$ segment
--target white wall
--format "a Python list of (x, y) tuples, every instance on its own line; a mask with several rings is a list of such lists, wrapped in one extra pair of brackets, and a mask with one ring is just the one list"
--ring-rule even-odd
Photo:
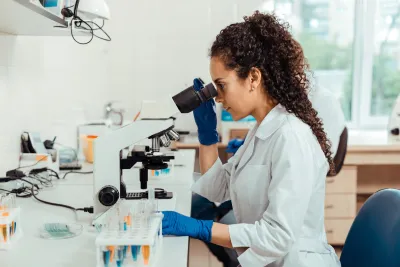
[[(249, 15), (260, 6), (263, 0), (205, 0), (201, 1), (189, 0), (159, 0), (149, 1), (145, 0), (125, 1), (121, 10), (121, 1), (109, 0), (110, 8), (113, 13), (108, 29), (112, 35), (113, 40), (110, 47), (111, 73), (111, 82), (115, 91), (115, 97), (123, 101), (130, 106), (139, 107), (141, 99), (151, 99), (162, 94), (174, 94), (191, 85), (194, 77), (202, 77), (206, 82), (210, 82), (208, 53), (211, 45), (219, 31), (231, 23), (238, 21), (245, 15)], [(196, 129), (192, 114), (180, 116), (176, 123), (176, 128), (185, 128), (196, 132)]]
[[(106, 29), (112, 38), (112, 42), (95, 41), (85, 46), (74, 43), (71, 37), (35, 37), (0, 35), (0, 123), (0, 176), (18, 164), (19, 136), (23, 130), (39, 131), (44, 139), (57, 135), (59, 142), (69, 145), (75, 145), (75, 125), (83, 120), (98, 119), (103, 115), (102, 109), (105, 103), (110, 100), (120, 101), (127, 111), (126, 118), (132, 118), (139, 108), (142, 100), (175, 93), (190, 85), (194, 77), (200, 76), (206, 81), (210, 81), (208, 66), (208, 50), (217, 33), (224, 27), (258, 8), (262, 0), (243, 1), (235, 0), (204, 1), (184, 0), (146, 0), (124, 1), (108, 0), (113, 19), (106, 23)], [(195, 125), (191, 114), (180, 117), (176, 124), (177, 128), (195, 130)]]
[(19, 143), (19, 135), (25, 130), (41, 132), (43, 138), (50, 138), (57, 134), (59, 142), (69, 145), (74, 144), (75, 124), (84, 118), (84, 115), (94, 117), (96, 112), (100, 112), (103, 104), (110, 96), (107, 57), (104, 51), (104, 44), (96, 43), (90, 46), (84, 47), (73, 44), (69, 38), (0, 36), (0, 119), (1, 123), (0, 134), (0, 176), (4, 175), (4, 171), (16, 166), (18, 161)]

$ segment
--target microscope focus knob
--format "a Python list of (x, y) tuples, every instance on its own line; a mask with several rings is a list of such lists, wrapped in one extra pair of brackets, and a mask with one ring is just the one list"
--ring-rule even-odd
[(99, 193), (98, 196), (100, 203), (104, 205), (105, 206), (111, 206), (118, 202), (119, 197), (119, 193), (117, 189), (115, 187), (111, 186), (107, 186), (103, 188), (102, 188)]

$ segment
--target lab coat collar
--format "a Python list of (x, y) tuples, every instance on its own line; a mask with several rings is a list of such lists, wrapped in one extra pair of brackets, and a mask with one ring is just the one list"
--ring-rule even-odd
[(257, 130), (257, 126), (255, 126), (249, 131), (246, 137), (244, 144), (242, 146), (246, 149), (242, 149), (238, 151), (238, 158), (237, 156), (238, 162), (234, 165), (237, 166), (237, 167), (235, 171), (237, 171), (244, 166), (244, 165), (250, 158), (253, 153), (254, 147), (254, 139), (255, 133)]
[[(248, 146), (244, 149), (243, 154), (239, 156), (240, 160), (236, 171), (239, 171), (250, 159), (254, 152), (255, 144), (257, 138), (262, 140), (266, 140), (270, 136), (278, 129), (279, 129), (288, 113), (282, 105), (279, 104), (273, 108), (266, 116), (258, 127), (256, 125), (249, 133), (250, 138), (246, 138), (246, 141), (249, 141)], [(256, 138), (251, 138), (254, 133)]]
[(278, 104), (268, 113), (259, 126), (256, 133), (255, 134), (256, 137), (262, 140), (265, 140), (270, 136), (278, 129), (279, 129), (288, 113), (286, 109), (280, 104)]

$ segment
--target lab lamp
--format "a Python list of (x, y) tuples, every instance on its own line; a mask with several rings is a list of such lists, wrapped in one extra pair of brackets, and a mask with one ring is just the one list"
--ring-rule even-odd
[(78, 5), (78, 15), (85, 19), (92, 20), (96, 19), (109, 20), (110, 18), (110, 11), (108, 6), (105, 0), (77, 0), (76, 2)]
[[(110, 19), (110, 13), (109, 8), (105, 0), (76, 0), (75, 5), (68, 7), (63, 8), (61, 12), (65, 18), (70, 18), (70, 22), (69, 24), (72, 38), (79, 44), (87, 44), (91, 42), (94, 37), (106, 41), (111, 41), (111, 37), (107, 34), (103, 28), (104, 26), (104, 21)], [(74, 29), (84, 32), (89, 34), (90, 38), (89, 41), (84, 42), (78, 41), (75, 37), (74, 33)], [(95, 22), (96, 18), (103, 21), (102, 26)], [(103, 36), (99, 36), (98, 33), (100, 30), (103, 34)]]

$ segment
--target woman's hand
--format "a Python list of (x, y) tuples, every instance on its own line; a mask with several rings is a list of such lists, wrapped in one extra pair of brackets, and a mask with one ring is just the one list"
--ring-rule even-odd
[[(214, 98), (202, 104), (197, 108), (193, 112), (195, 121), (197, 125), (198, 129), (198, 138), (201, 145), (200, 146), (199, 152), (200, 170), (202, 174), (206, 173), (213, 165), (218, 158), (218, 151), (217, 144), (219, 140), (217, 129), (217, 120), (215, 104)], [(193, 84), (193, 88), (197, 91), (201, 90), (205, 86), (201, 79), (195, 78)]]
[[(199, 142), (203, 145), (208, 145), (216, 144), (219, 140), (217, 129), (217, 120), (215, 103), (214, 99), (210, 99), (210, 100), (202, 104), (197, 108), (193, 112), (194, 116), (198, 129), (198, 134)], [(204, 83), (200, 79), (196, 78), (193, 83), (193, 88), (197, 91), (201, 90), (204, 86)]]
[(229, 141), (226, 151), (227, 153), (231, 153), (235, 154), (237, 151), (243, 144), (245, 140), (239, 139), (233, 139)]
[(207, 242), (211, 242), (211, 233), (213, 224), (213, 220), (199, 220), (189, 217), (183, 215), (173, 211), (164, 211), (163, 214), (164, 215), (162, 223), (162, 227), (163, 235), (188, 236)]

